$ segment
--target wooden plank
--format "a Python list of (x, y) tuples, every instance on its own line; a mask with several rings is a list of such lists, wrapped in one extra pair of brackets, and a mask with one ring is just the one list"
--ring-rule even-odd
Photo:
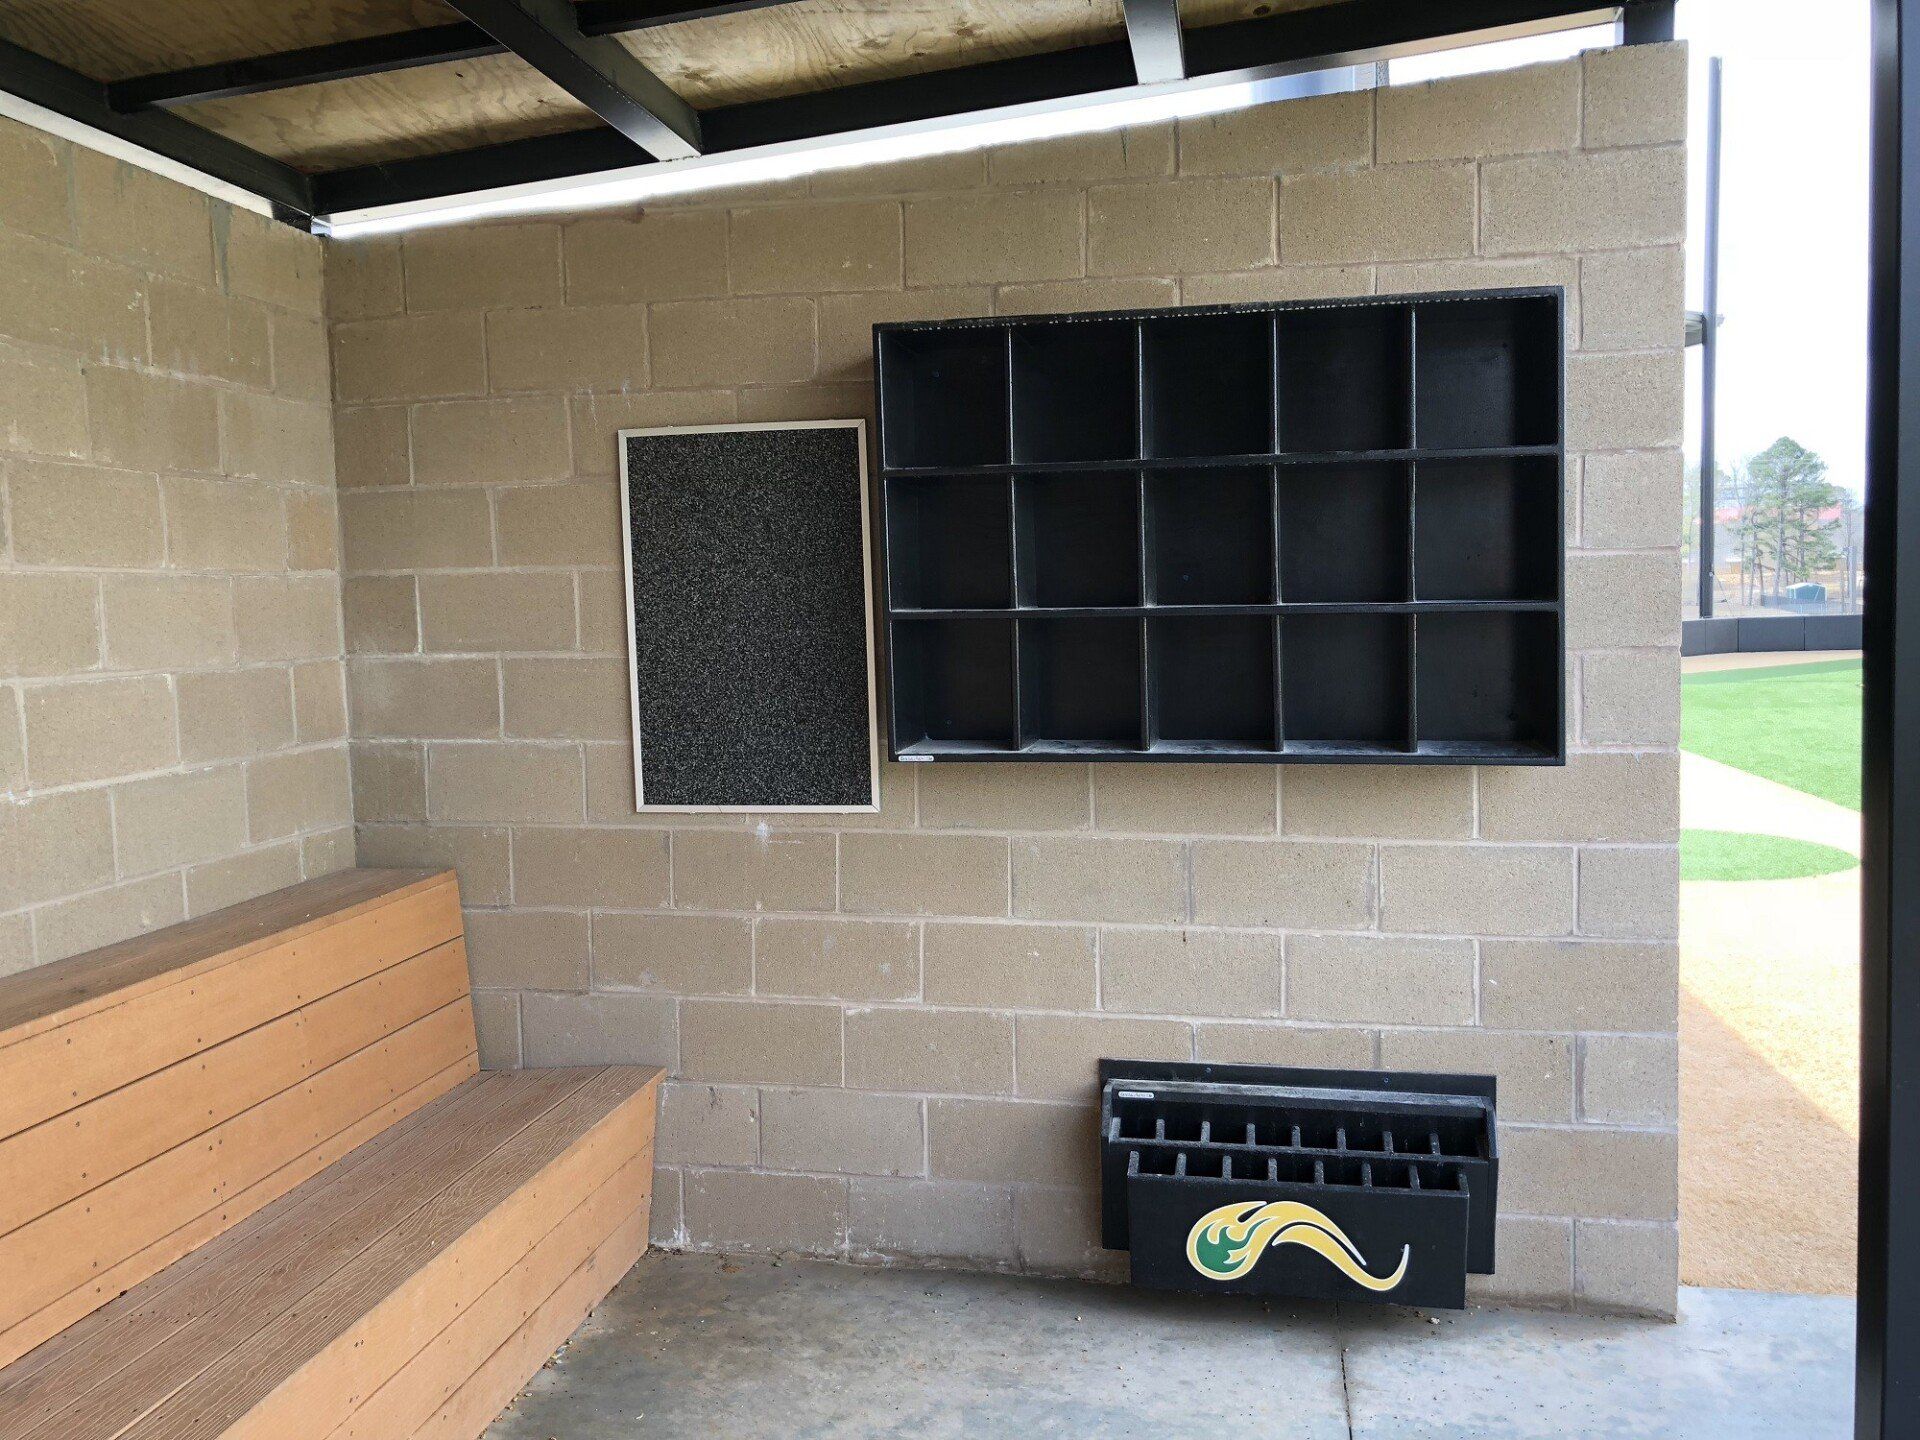
[(1, 1142), (0, 1140), (0, 1236), (245, 1110), (466, 994), (468, 975), (463, 942), (453, 940)]
[(37, 1031), (0, 1048), (0, 1136), (10, 1135), (68, 1110), (451, 939), (462, 933), (456, 887), (448, 883), (414, 891), (388, 903), (359, 907), (342, 919), (296, 928), (291, 938), (269, 939), (231, 953), (214, 969), (197, 964), (177, 982), (130, 987), (119, 1004), (94, 1008), (55, 1029)]
[(110, 1435), (143, 1416), (287, 1308), (304, 1304), (316, 1289), (373, 1243), (486, 1162), (522, 1130), (581, 1089), (591, 1072), (542, 1072), (526, 1084), (480, 1083), (448, 1099), (401, 1143), (386, 1147), (380, 1160), (321, 1177), (290, 1205), (223, 1242), (220, 1255), (193, 1278), (79, 1344), (66, 1346), (57, 1383), (41, 1385), (39, 1403), (25, 1420), (0, 1426), (6, 1440), (53, 1435)]
[(97, 1272), (144, 1248), (211, 1209), (261, 1175), (270, 1173), (460, 1059), (471, 1043), (471, 1008), (462, 998), (247, 1111), (0, 1238), (0, 1324), (12, 1325), (86, 1282)]
[(651, 1140), (657, 1071), (604, 1069), (424, 1208), (386, 1234), (288, 1313), (256, 1331), (149, 1415), (120, 1433), (128, 1440), (276, 1440), (324, 1433), (350, 1412), (347, 1397), (369, 1394), (394, 1369), (393, 1354), (411, 1354), (499, 1277), (573, 1195), (598, 1183)]

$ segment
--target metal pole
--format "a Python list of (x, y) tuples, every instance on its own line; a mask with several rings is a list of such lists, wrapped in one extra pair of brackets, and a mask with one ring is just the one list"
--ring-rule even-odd
[(1719, 252), (1721, 172), (1722, 58), (1713, 56), (1708, 64), (1705, 213), (1703, 219), (1704, 297), (1701, 335), (1702, 393), (1699, 473), (1698, 608), (1701, 619), (1712, 618), (1714, 603), (1717, 376), (1717, 346), (1719, 319)]

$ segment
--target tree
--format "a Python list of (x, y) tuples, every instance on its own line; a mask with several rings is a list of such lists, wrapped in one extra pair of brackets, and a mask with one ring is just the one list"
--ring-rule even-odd
[(1833, 566), (1840, 557), (1835, 535), (1839, 520), (1830, 514), (1847, 498), (1843, 489), (1827, 479), (1828, 467), (1824, 459), (1785, 435), (1738, 467), (1744, 474), (1740, 528), (1744, 550), (1751, 556), (1759, 591), (1765, 592), (1765, 570), (1772, 568), (1772, 595), (1781, 598), (1788, 575), (1804, 578)]

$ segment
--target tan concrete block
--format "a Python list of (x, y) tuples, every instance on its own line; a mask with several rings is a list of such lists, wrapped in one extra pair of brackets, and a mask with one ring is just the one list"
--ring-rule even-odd
[(515, 904), (539, 906), (654, 908), (669, 904), (669, 840), (664, 833), (594, 829), (559, 829), (529, 828), (514, 832)]
[[(93, 576), (0, 571), (0, 634), (5, 635), (5, 649), (0, 654), (0, 675), (68, 676), (100, 664), (100, 630), (97, 618), (99, 582)], [(13, 699), (10, 691), (5, 698), (10, 708)]]
[(1588, 549), (1646, 549), (1671, 547), (1679, 541), (1684, 488), (1681, 452), (1668, 450), (1589, 455), (1583, 459), (1581, 476), (1582, 543)]
[(749, 299), (670, 302), (652, 307), (650, 338), (654, 385), (677, 388), (717, 388), (759, 383), (796, 383), (814, 377), (816, 360), (815, 314), (813, 300), (797, 297), (766, 297)]
[(1347, 172), (1288, 176), (1280, 185), (1278, 206), (1279, 259), (1286, 264), (1332, 264), (1441, 258), (1474, 254), (1475, 167), (1471, 163), (1397, 166)]
[(1371, 845), (1296, 841), (1197, 841), (1193, 848), (1193, 917), (1202, 924), (1273, 926), (1334, 929), (1362, 928), (1371, 923), (1376, 885)]
[(1666, 647), (1679, 645), (1681, 564), (1677, 551), (1614, 555), (1569, 554), (1566, 566), (1567, 645), (1570, 650), (1639, 646)]
[(166, 676), (44, 684), (26, 690), (22, 695), (29, 781), (38, 788), (108, 779), (162, 768), (178, 761), (173, 694)]
[(662, 1087), (657, 1150), (662, 1163), (750, 1166), (758, 1162), (760, 1133), (760, 1094), (756, 1089), (669, 1082)]
[(142, 363), (148, 355), (147, 321), (144, 302), (145, 278), (123, 266), (82, 256), (65, 247), (20, 236), (10, 236), (0, 263), (0, 334), (30, 344), (54, 347), (84, 357), (131, 364)]
[(9, 124), (0, 135), (0, 227), (63, 241), (72, 235), (73, 221), (70, 204), (69, 158), (73, 147), (21, 124)]
[(1095, 1008), (1097, 991), (1096, 933), (1091, 927), (996, 924), (928, 924), (925, 928), (923, 950), (925, 997), (930, 1003), (1005, 1008), (1088, 1010)]
[(58, 457), (83, 457), (89, 448), (84, 380), (79, 359), (47, 353), (0, 348), (0, 449)]
[(1368, 90), (1257, 105), (1216, 115), (1186, 118), (1178, 122), (1180, 172), (1184, 175), (1221, 174), (1275, 175), (1323, 168), (1367, 164), (1373, 157), (1373, 94)]
[(332, 334), (336, 396), (346, 404), (380, 400), (410, 400), (483, 394), (486, 388), (486, 358), (482, 316), (476, 313), (448, 313), (347, 322), (335, 326)]
[(577, 220), (563, 228), (568, 300), (572, 303), (631, 302), (725, 296), (727, 292), (727, 212), (724, 208), (672, 211), (647, 207), (635, 215)]
[(1673, 1220), (1677, 1211), (1677, 1136), (1670, 1132), (1605, 1129), (1597, 1127), (1553, 1128), (1516, 1125), (1502, 1127), (1501, 1207), (1519, 1214), (1549, 1214), (1568, 1209), (1576, 1219)]
[(838, 1085), (842, 1083), (842, 1014), (838, 1006), (782, 1001), (748, 1001), (691, 999), (681, 1003), (682, 1077), (699, 1080), (776, 1085)]
[(636, 994), (553, 994), (529, 991), (521, 994), (523, 1062), (531, 1068), (609, 1064), (675, 1066), (679, 1045), (674, 1004), (670, 998)]
[(649, 1230), (650, 1243), (659, 1247), (683, 1248), (688, 1245), (683, 1203), (684, 1171), (656, 1164), (653, 1195), (650, 1207)]
[(955, 1094), (1007, 1094), (1014, 1089), (1014, 1028), (1010, 1016), (976, 1011), (915, 1008), (849, 1009), (846, 1019), (846, 1083), (855, 1089)]
[(113, 366), (88, 366), (85, 376), (93, 453), (100, 461), (131, 468), (212, 471), (218, 468), (220, 455), (217, 392), (200, 384)]
[(296, 734), (301, 744), (314, 744), (346, 739), (347, 733), (343, 664), (336, 659), (296, 664), (292, 670)]
[(594, 978), (598, 988), (660, 990), (679, 995), (745, 995), (753, 989), (751, 922), (732, 917), (598, 913), (593, 916)]
[(1581, 1037), (1580, 1046), (1580, 1119), (1594, 1123), (1665, 1127), (1677, 1126), (1679, 1115), (1678, 1082), (1678, 1046), (1676, 1036), (1602, 1035)]
[(618, 431), (668, 426), (724, 424), (736, 419), (735, 393), (729, 389), (717, 390), (574, 394), (568, 398), (571, 425), (573, 473), (577, 476), (611, 479), (621, 472)]
[(1564, 936), (1573, 929), (1574, 887), (1574, 851), (1568, 847), (1429, 844), (1381, 846), (1381, 926), (1382, 930), (1431, 934)]
[(522, 1062), (520, 1015), (520, 995), (516, 992), (492, 992), (480, 991), (471, 996), (481, 1069), (490, 1071), (518, 1069)]
[(1376, 288), (1372, 266), (1282, 265), (1216, 275), (1190, 275), (1181, 280), (1181, 300), (1187, 304), (1229, 304), (1318, 299), (1371, 294)]
[(387, 236), (328, 241), (325, 247), (325, 284), (328, 315), (337, 322), (399, 315), (404, 307), (404, 286), (401, 237)]
[(564, 479), (571, 473), (566, 402), (559, 396), (469, 401), (447, 401), (415, 406), (412, 418), (413, 475), (416, 484), (498, 484)]
[(736, 294), (795, 294), (897, 289), (902, 283), (902, 219), (899, 201), (869, 200), (736, 209), (731, 212), (730, 261), (733, 289)]
[(814, 919), (767, 918), (758, 922), (755, 933), (754, 988), (759, 994), (809, 996), (857, 1000), (909, 999), (920, 993), (919, 939), (914, 926), (904, 923)]
[(23, 912), (0, 918), (0, 975), (18, 974), (34, 965), (32, 929), (30, 917)]
[(1306, 1026), (1277, 1022), (1258, 1024), (1200, 1024), (1195, 1026), (1196, 1056), (1202, 1060), (1236, 1063), (1273, 1064), (1322, 1068), (1374, 1068), (1377, 1064), (1377, 1032), (1350, 1028)]
[(1018, 839), (1012, 843), (1014, 914), (1028, 919), (1179, 923), (1187, 917), (1188, 900), (1186, 847), (1182, 842), (1110, 837)]
[(1585, 144), (1589, 147), (1643, 145), (1685, 141), (1687, 132), (1687, 49), (1683, 43), (1599, 48), (1585, 53)]
[(819, 352), (818, 375), (822, 380), (871, 382), (874, 325), (902, 321), (939, 320), (987, 315), (994, 310), (993, 293), (984, 286), (825, 294), (819, 298)]
[(920, 825), (936, 829), (1050, 830), (1087, 828), (1090, 816), (1088, 765), (996, 765), (934, 766), (922, 770), (918, 778)]
[(385, 654), (414, 652), (420, 649), (420, 628), (413, 575), (349, 577), (342, 583), (342, 605), (345, 647), (348, 654)]
[(402, 404), (361, 407), (339, 407), (334, 412), (336, 470), (338, 487), (342, 489), (404, 485), (411, 482), (411, 460), (408, 407)]
[(770, 834), (762, 831), (676, 830), (673, 841), (673, 903), (682, 908), (746, 911), (796, 911), (833, 910), (836, 896), (836, 838), (829, 834)]
[(499, 491), (495, 496), (501, 565), (583, 565), (616, 566), (622, 563), (618, 495), (611, 483), (520, 487)]
[(552, 223), (427, 228), (405, 235), (402, 244), (407, 310), (417, 313), (441, 310), (487, 310), (501, 307), (559, 305), (562, 295), (560, 227)]
[(1268, 767), (1231, 765), (1206, 766), (1098, 765), (1091, 767), (1095, 829), (1106, 831), (1132, 831), (1163, 834), (1270, 834), (1274, 832), (1276, 808), (1274, 771)]
[(1684, 405), (1684, 364), (1680, 350), (1652, 353), (1575, 355), (1567, 361), (1567, 443), (1570, 448), (1588, 450), (1679, 446), (1681, 442)]
[(426, 821), (425, 750), (420, 744), (370, 743), (354, 742), (350, 748), (354, 816), (360, 823)]
[(473, 492), (407, 493), (399, 492), (347, 493), (340, 500), (344, 567), (349, 573), (452, 566), (486, 566), (493, 560), (492, 520), (486, 493)]
[(1573, 1116), (1574, 1082), (1574, 1038), (1563, 1034), (1529, 1034), (1461, 1028), (1444, 1030), (1384, 1030), (1379, 1041), (1382, 1067), (1427, 1072), (1491, 1074), (1498, 1080), (1500, 1113), (1502, 1120), (1564, 1122)]
[(1499, 1257), (1498, 1273), (1491, 1276), (1468, 1275), (1468, 1297), (1472, 1303), (1505, 1303), (1564, 1307), (1570, 1303), (1572, 1280), (1572, 1222), (1564, 1219), (1501, 1215), (1496, 1219), (1496, 1246)]
[(156, 278), (148, 289), (153, 363), (158, 369), (264, 388), (274, 383), (268, 310), (254, 301), (228, 298), (211, 290)]
[(616, 740), (633, 734), (628, 666), (625, 660), (577, 658), (508, 658), (502, 659), (505, 734), (527, 738)]
[(474, 909), (465, 915), (465, 941), (473, 985), (481, 987), (586, 992), (591, 986), (589, 919), (584, 912)]
[(275, 390), (289, 398), (330, 401), (332, 397), (332, 369), (330, 340), (327, 326), (321, 320), (271, 311), (269, 331)]
[(177, 681), (181, 758), (187, 764), (253, 756), (293, 744), (295, 733), (289, 670), (276, 666), (178, 676)]
[(347, 752), (344, 745), (272, 755), (247, 763), (247, 791), (249, 830), (254, 844), (310, 830), (351, 823), (351, 786)]
[(1677, 847), (1667, 845), (1635, 848), (1582, 847), (1579, 860), (1580, 880), (1579, 927), (1583, 934), (1642, 939), (1670, 939), (1678, 935), (1679, 862)]
[(1465, 839), (1473, 835), (1474, 772), (1463, 768), (1404, 768), (1333, 766), (1301, 766), (1285, 772), (1282, 782), (1281, 828), (1287, 835), (1342, 837)]
[(1108, 929), (1102, 932), (1100, 947), (1100, 1005), (1103, 1010), (1166, 1015), (1273, 1016), (1281, 1013), (1281, 947), (1276, 936), (1190, 929), (1176, 930)]
[(213, 225), (207, 196), (136, 166), (78, 146), (71, 153), (75, 235), (80, 249), (140, 268), (206, 285), (214, 281)]
[[(193, 576), (105, 575), (101, 582), (101, 607), (109, 667), (130, 670), (200, 668), (233, 663), (236, 651), (231, 582), (223, 579)], [(86, 614), (91, 615), (92, 596), (85, 596)]]
[(1009, 842), (999, 837), (948, 835), (846, 835), (841, 842), (841, 907), (848, 912), (905, 915), (988, 916), (1008, 913)]
[(111, 798), (105, 789), (83, 791), (27, 798), (0, 805), (0, 889), (11, 906), (36, 904), (103, 885), (116, 876)]
[(485, 318), (489, 384), (495, 392), (546, 390), (626, 389), (647, 384), (647, 307), (640, 305), (540, 310), (495, 310)]
[(1162, 124), (1027, 141), (990, 150), (986, 154), (988, 179), (996, 185), (1021, 186), (1057, 184), (1079, 187), (1101, 180), (1136, 179), (1170, 175), (1174, 167), (1174, 126)]
[(241, 661), (338, 657), (342, 652), (340, 582), (333, 574), (283, 576), (237, 576), (232, 582), (236, 631)]
[(1580, 260), (1572, 254), (1514, 257), (1479, 257), (1379, 266), (1376, 273), (1376, 288), (1381, 295), (1512, 287), (1563, 287), (1567, 345), (1571, 349), (1579, 344), (1580, 296)]
[(752, 1250), (786, 1253), (833, 1254), (844, 1250), (849, 1219), (846, 1179), (774, 1174), (732, 1170), (692, 1170), (684, 1178), (685, 1232), (691, 1245), (729, 1251)]
[[(421, 644), (429, 652), (480, 653), (571, 650), (575, 640), (574, 577), (563, 573), (483, 572), (421, 575), (418, 580)], [(408, 590), (404, 597), (397, 589), (371, 597), (381, 603), (375, 614), (391, 618), (378, 632), (398, 638), (405, 635), (411, 620), (411, 578), (398, 582)], [(389, 585), (387, 580), (349, 583)]]
[(1665, 1222), (1631, 1224), (1602, 1221), (1575, 1222), (1575, 1293), (1583, 1306), (1670, 1319), (1675, 1316), (1679, 1268), (1679, 1237), (1677, 1225)]
[(188, 774), (133, 781), (113, 788), (113, 844), (121, 876), (139, 876), (218, 858), (246, 848), (246, 775), (240, 766), (224, 766), (218, 770), (197, 770)]
[(771, 1169), (877, 1176), (915, 1176), (925, 1174), (923, 1102), (916, 1098), (834, 1089), (769, 1089), (762, 1092), (761, 1163)]
[(1094, 187), (1087, 194), (1088, 272), (1098, 275), (1173, 275), (1242, 269), (1274, 262), (1274, 187), (1265, 178), (1220, 178)]
[(1476, 1018), (1476, 976), (1474, 944), (1467, 940), (1421, 940), (1379, 936), (1292, 934), (1286, 941), (1286, 1013), (1293, 1019), (1399, 1025), (1470, 1025)]
[(629, 653), (626, 611), (631, 602), (623, 572), (583, 571), (573, 575), (579, 650), (590, 653), (618, 655), (625, 664)]
[(1617, 251), (1585, 256), (1580, 262), (1581, 347), (1587, 350), (1619, 350), (1679, 347), (1684, 341), (1684, 259), (1678, 246), (1653, 249)]
[(324, 260), (321, 240), (268, 217), (233, 209), (222, 214), (226, 224), (223, 250), (219, 255), (229, 293), (246, 296), (305, 315), (319, 316), (324, 308)]
[(16, 692), (10, 689), (0, 690), (0, 793), (11, 794), (25, 789), (25, 768), (24, 739)]
[(1016, 1088), (1021, 1097), (1095, 1103), (1098, 1098), (1097, 1062), (1101, 1056), (1123, 1056), (1134, 1059), (1188, 1060), (1192, 1054), (1192, 1029), (1185, 1021), (1128, 1019), (1105, 1016), (1062, 1016), (1024, 1014), (1016, 1017)]
[(354, 833), (351, 825), (343, 824), (333, 828), (310, 833), (299, 839), (302, 870), (305, 878), (314, 878), (352, 868), (357, 864)]
[(1672, 1031), (1677, 1024), (1678, 958), (1674, 944), (1635, 944), (1586, 941), (1486, 941), (1481, 946), (1481, 1017), (1485, 1025), (1516, 1029), (1561, 1029), (1585, 1031)]
[(1019, 1187), (1014, 1190), (1016, 1235), (1022, 1273), (1068, 1276), (1120, 1283), (1127, 1277), (1126, 1257), (1102, 1248), (1100, 1234), (1100, 1198), (1097, 1191)]
[(905, 209), (906, 280), (912, 286), (997, 284), (1070, 278), (1086, 274), (1083, 259), (1083, 195), (1073, 190), (1035, 189), (943, 195), (909, 200)]
[(1098, 1181), (1098, 1112), (1089, 1106), (998, 1100), (934, 1099), (927, 1103), (929, 1172), (933, 1177), (984, 1182), (1049, 1185), (1073, 1189), (1091, 1189)]
[[(855, 166), (816, 173), (806, 182), (809, 193), (819, 197), (829, 197), (952, 191), (977, 188), (987, 182), (986, 152), (972, 149), (877, 165)], [(788, 198), (785, 191), (768, 198)]]
[(1013, 1191), (1005, 1187), (932, 1183), (909, 1179), (856, 1178), (850, 1182), (851, 1202), (849, 1244), (854, 1254), (1011, 1265), (1017, 1254)]
[(449, 822), (560, 824), (577, 822), (583, 818), (583, 790), (578, 747), (524, 743), (448, 743), (429, 747), (429, 818), (434, 821)]
[(1171, 278), (1141, 277), (1098, 277), (1085, 279), (1034, 282), (997, 287), (994, 298), (993, 313), (1000, 315), (1042, 314), (1097, 310), (1166, 308), (1179, 304), (1179, 281)]
[(136, 881), (56, 903), (37, 911), (33, 919), (38, 960), (42, 964), (112, 944), (181, 921), (185, 915), (183, 880), (176, 872)]
[(280, 494), (264, 486), (168, 476), (160, 481), (160, 493), (166, 516), (168, 563), (175, 569), (231, 571), (282, 571), (287, 565), (287, 513)]
[(1505, 155), (1574, 148), (1578, 144), (1581, 120), (1581, 66), (1577, 59), (1379, 89), (1379, 163)]
[(1565, 767), (1487, 767), (1480, 771), (1480, 834), (1489, 840), (1671, 841), (1677, 838), (1679, 819), (1679, 757), (1673, 752), (1571, 754)]
[(308, 493), (288, 492), (283, 495), (286, 515), (288, 569), (298, 571), (322, 570), (337, 573), (339, 568), (339, 524), (337, 496), (330, 490)]
[(763, 422), (786, 423), (820, 419), (865, 419), (871, 435), (874, 422), (873, 384), (868, 381), (799, 385), (760, 386), (739, 391), (738, 419), (742, 422)]
[(187, 914), (191, 919), (295, 884), (303, 878), (300, 842), (290, 840), (191, 867), (185, 873)]
[(1481, 252), (1489, 255), (1612, 249), (1678, 244), (1685, 236), (1685, 151), (1679, 148), (1544, 155), (1490, 162), (1481, 169)]
[(355, 832), (359, 863), (369, 867), (406, 867), (456, 870), (464, 903), (471, 905), (509, 905), (511, 884), (508, 830), (496, 828), (361, 824)]

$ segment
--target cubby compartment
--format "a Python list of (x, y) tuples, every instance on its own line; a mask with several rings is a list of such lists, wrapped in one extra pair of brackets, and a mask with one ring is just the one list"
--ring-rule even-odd
[(955, 467), (1009, 462), (1009, 333), (997, 326), (966, 325), (949, 328), (902, 329), (882, 332), (877, 353), (885, 463), (890, 468)]
[(1033, 325), (1011, 331), (1013, 458), (1016, 463), (1123, 460), (1139, 456), (1137, 323), (1130, 321), (1085, 320)]
[(1083, 618), (1051, 617), (1020, 620), (1020, 695), (1022, 739), (1026, 750), (1065, 754), (1140, 749), (1142, 742), (1140, 621), (1136, 618)]
[(1402, 462), (1376, 462), (1359, 464), (1282, 465), (1278, 469), (1280, 570), (1280, 600), (1289, 604), (1402, 602), (1409, 599), (1410, 468)]
[(1423, 450), (1556, 445), (1560, 437), (1561, 309), (1552, 294), (1435, 300), (1415, 307), (1415, 444)]
[(1138, 606), (1141, 602), (1141, 559), (1139, 513), (1139, 479), (1136, 472), (1069, 471), (1019, 475), (1015, 482), (1015, 549), (1018, 604), (1033, 607)]
[(1147, 515), (1146, 535), (1149, 602), (1156, 605), (1269, 604), (1275, 599), (1272, 473), (1269, 467), (1198, 467), (1149, 471), (1146, 477)]
[(896, 609), (1006, 608), (1012, 604), (1012, 531), (1010, 483), (1006, 475), (957, 477), (890, 477), (886, 483), (886, 544), (891, 606)]
[(1411, 738), (1410, 687), (1410, 618), (1404, 615), (1359, 613), (1293, 614), (1282, 619), (1281, 640), (1283, 727), (1286, 749), (1304, 754), (1408, 750)]
[(1472, 611), (1421, 614), (1416, 624), (1417, 684), (1417, 739), (1421, 753), (1464, 758), (1555, 758), (1561, 751), (1563, 677), (1558, 615), (1541, 612)]
[(891, 664), (896, 743), (901, 753), (931, 755), (1013, 751), (1016, 744), (1014, 624), (1011, 620), (971, 619), (942, 621), (900, 620), (893, 625)]
[(1172, 756), (1276, 750), (1277, 746), (1276, 620), (1263, 616), (1152, 617), (1147, 630), (1151, 748), (1154, 753)]
[(1557, 598), (1564, 540), (1557, 462), (1550, 457), (1472, 458), (1421, 461), (1414, 470), (1414, 594), (1418, 600), (1488, 600), (1549, 601)]
[(1281, 311), (1277, 318), (1278, 449), (1288, 453), (1346, 452), (1404, 448), (1411, 443), (1411, 314), (1406, 306), (1363, 304)]
[(1273, 315), (1265, 312), (1222, 312), (1183, 315), (1165, 314), (1145, 318), (1142, 331), (1143, 435), (1146, 455), (1160, 459), (1270, 453), (1273, 447)]

